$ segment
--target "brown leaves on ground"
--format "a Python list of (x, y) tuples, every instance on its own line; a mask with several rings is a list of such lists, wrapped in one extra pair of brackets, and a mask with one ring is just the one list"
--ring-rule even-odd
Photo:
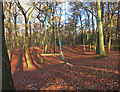
[[(119, 85), (118, 80), (119, 76), (117, 75), (119, 74), (118, 67), (118, 58), (120, 55), (117, 50), (113, 50), (109, 53), (107, 53), (107, 55), (108, 57), (97, 59), (95, 58), (99, 56), (94, 53), (96, 52), (88, 52), (88, 47), (86, 46), (87, 49), (85, 53), (83, 53), (83, 48), (81, 45), (77, 45), (74, 49), (72, 46), (62, 46), (63, 52), (65, 56), (65, 57), (64, 61), (61, 56), (56, 56), (44, 57), (44, 59), (43, 64), (39, 64), (41, 57), (41, 55), (42, 51), (40, 47), (32, 47), (28, 49), (29, 54), (30, 62), (33, 67), (31, 69), (27, 69), (26, 61), (25, 60), (24, 51), (20, 52), (16, 51), (13, 52), (11, 66), (11, 71), (13, 75), (13, 79), (16, 90), (117, 90)], [(49, 48), (47, 53), (51, 53), (50, 52)], [(59, 52), (59, 48), (57, 48), (58, 53)], [(66, 63), (66, 64), (64, 63), (65, 61)]]

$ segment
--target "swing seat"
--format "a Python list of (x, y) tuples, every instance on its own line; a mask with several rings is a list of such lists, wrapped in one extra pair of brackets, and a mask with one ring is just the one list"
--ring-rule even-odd
[(41, 56), (59, 56), (63, 54), (58, 53), (54, 53), (56, 54), (41, 54)]

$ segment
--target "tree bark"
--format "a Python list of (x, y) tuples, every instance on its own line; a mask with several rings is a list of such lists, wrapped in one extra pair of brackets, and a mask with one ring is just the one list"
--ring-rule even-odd
[(11, 59), (11, 52), (10, 54), (11, 46), (12, 46), (11, 43), (12, 36), (11, 23), (11, 18), (10, 20), (11, 16), (11, 2), (7, 2), (9, 3), (9, 9), (8, 22), (8, 34), (9, 32), (8, 37), (8, 51), (10, 61)]
[(28, 41), (29, 43), (28, 34), (28, 21), (27, 23), (28, 19), (27, 21), (26, 16), (24, 16), (25, 18), (25, 55), (27, 63), (27, 67), (30, 68), (32, 67), (29, 60), (28, 51)]
[[(92, 16), (92, 25), (93, 35), (93, 39), (94, 51), (96, 51), (96, 47), (95, 40), (95, 34), (94, 30), (95, 32), (94, 26), (93, 15)], [(93, 11), (93, 4), (92, 6), (92, 13)]]
[(100, 56), (105, 56), (106, 55), (105, 52), (104, 45), (103, 32), (102, 26), (101, 13), (101, 6), (100, 2), (97, 2), (97, 10), (98, 18), (97, 22), (98, 20), (98, 24), (99, 38), (99, 42), (100, 52)]
[(90, 26), (90, 20), (88, 11), (86, 10), (87, 15), (88, 19), (88, 30), (89, 28), (88, 34), (88, 38), (89, 46), (89, 50), (91, 53), (91, 39)]
[[(108, 32), (109, 38), (108, 41), (109, 39), (108, 46), (108, 52), (110, 52), (111, 40), (111, 20), (110, 21), (108, 24)], [(109, 6), (110, 6), (110, 2), (108, 2), (108, 16), (108, 20), (112, 18), (111, 17), (110, 11), (110, 7)]]
[(55, 18), (54, 14), (55, 12), (54, 7), (56, 6), (53, 6), (53, 28), (54, 40), (54, 53), (56, 53), (56, 36), (55, 23)]
[[(119, 10), (120, 9), (120, 2), (118, 2), (118, 16), (117, 16), (117, 29), (116, 29), (116, 34), (115, 34), (115, 45), (114, 48), (117, 48), (118, 42), (120, 42), (120, 41), (118, 41), (118, 37), (117, 36), (120, 36), (120, 32), (119, 31), (120, 31), (120, 10)], [(118, 32), (119, 32), (119, 33)], [(120, 44), (120, 43), (119, 44)]]
[(3, 4), (0, 0), (0, 13), (2, 11), (1, 15), (0, 15), (2, 18), (1, 23), (2, 21), (2, 91), (7, 90), (15, 90), (13, 82), (11, 73), (11, 69), (9, 57), (7, 52), (7, 48), (5, 42), (4, 28), (4, 19), (3, 8)]
[(29, 25), (30, 35), (29, 44), (29, 48), (31, 45), (31, 22), (29, 20)]

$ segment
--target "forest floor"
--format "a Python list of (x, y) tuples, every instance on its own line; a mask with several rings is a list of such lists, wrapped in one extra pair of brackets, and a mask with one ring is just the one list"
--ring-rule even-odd
[[(54, 56), (44, 57), (44, 60), (42, 64), (39, 64), (41, 57), (41, 55), (42, 51), (40, 47), (33, 47), (29, 48), (29, 56), (32, 67), (33, 68), (27, 69), (27, 68), (25, 60), (24, 51), (20, 50), (22, 51), (13, 50), (12, 52), (11, 69), (14, 85), (17, 91), (18, 90), (116, 90), (118, 89), (119, 81), (119, 73), (120, 73), (118, 69), (118, 58), (120, 58), (120, 52), (119, 54), (117, 50), (113, 50), (113, 48), (110, 53), (107, 53), (106, 51), (107, 57), (96, 59), (99, 55), (96, 55), (94, 51), (90, 52), (88, 50), (88, 46), (86, 46), (86, 51), (87, 52), (83, 53), (83, 49), (82, 45), (77, 45), (75, 48), (71, 46), (67, 45), (68, 46), (62, 46), (62, 48), (65, 58), (63, 61), (62, 56)], [(59, 48), (57, 48), (57, 52), (59, 52)], [(46, 53), (50, 53), (49, 51)], [(66, 64), (64, 63), (62, 62), (66, 62)], [(17, 67), (19, 66), (20, 68)]]

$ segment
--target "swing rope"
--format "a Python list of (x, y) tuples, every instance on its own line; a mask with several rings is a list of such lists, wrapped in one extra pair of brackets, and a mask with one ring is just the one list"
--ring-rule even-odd
[[(58, 36), (60, 49), (60, 54), (62, 55), (62, 59), (65, 59), (65, 57), (62, 51), (60, 38), (60, 33), (59, 35), (60, 31), (60, 28), (58, 31)], [(54, 7), (55, 12), (56, 11), (56, 7)], [(54, 0), (54, 4), (55, 6), (55, 2)], [(60, 5), (60, 7), (61, 7), (61, 6)], [(61, 13), (61, 12), (60, 11), (60, 13)], [(56, 12), (56, 14), (57, 14), (57, 13)]]
[[(46, 36), (47, 32), (45, 27), (45, 29), (44, 38), (43, 47), (43, 51), (41, 55), (42, 57), (46, 56), (57, 55), (62, 55), (62, 59), (65, 59), (65, 57), (62, 51), (60, 38), (60, 33), (59, 35), (60, 28), (58, 31), (58, 36), (60, 49), (60, 54), (45, 54), (45, 47), (44, 49), (45, 44), (48, 44), (44, 42), (46, 41)], [(47, 14), (49, 17), (50, 20), (50, 15), (48, 15), (48, 11), (49, 9), (48, 7)], [(46, 27), (47, 22), (46, 20), (45, 26)], [(54, 10), (56, 10), (56, 7), (54, 7)], [(55, 5), (55, 2), (54, 3)]]
[(60, 38), (59, 30), (58, 29), (58, 34), (59, 42), (60, 50), (60, 54), (62, 54), (62, 58), (65, 59), (65, 57), (62, 51)]

